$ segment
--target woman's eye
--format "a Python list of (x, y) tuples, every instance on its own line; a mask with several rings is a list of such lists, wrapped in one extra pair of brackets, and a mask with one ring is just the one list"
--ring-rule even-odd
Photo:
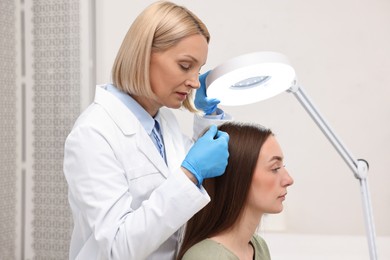
[(285, 165), (281, 165), (283, 166), (274, 167), (276, 168), (271, 169), (272, 172), (277, 173), (280, 169), (285, 167)]
[(191, 68), (190, 65), (188, 65), (180, 64), (181, 69), (185, 71), (191, 70), (189, 69)]

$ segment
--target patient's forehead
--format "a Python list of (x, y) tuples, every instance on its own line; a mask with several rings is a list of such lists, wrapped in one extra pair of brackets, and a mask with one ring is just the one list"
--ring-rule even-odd
[(260, 151), (258, 160), (262, 162), (263, 163), (271, 163), (274, 161), (283, 161), (284, 156), (281, 148), (275, 136), (271, 135), (267, 139), (264, 143)]

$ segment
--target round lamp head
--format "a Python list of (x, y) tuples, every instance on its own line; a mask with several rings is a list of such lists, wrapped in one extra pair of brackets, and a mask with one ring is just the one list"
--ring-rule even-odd
[(207, 96), (211, 98), (216, 98), (221, 101), (220, 105), (235, 106), (249, 104), (267, 99), (279, 94), (289, 89), (294, 83), (296, 76), (294, 70), (284, 55), (274, 52), (256, 52), (239, 56), (227, 61), (213, 69), (208, 75), (206, 79), (207, 92)]

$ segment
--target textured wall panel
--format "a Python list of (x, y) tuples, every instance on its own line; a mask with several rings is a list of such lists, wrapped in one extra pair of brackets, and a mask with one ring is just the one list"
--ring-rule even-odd
[(17, 138), (16, 123), (16, 91), (17, 87), (16, 78), (16, 13), (14, 0), (0, 0), (0, 94), (0, 167), (0, 259), (15, 259), (16, 227), (16, 168), (16, 142)]
[(62, 170), (64, 141), (71, 128), (75, 119), (80, 112), (80, 27), (79, 0), (73, 0), (34, 0), (32, 5), (33, 41), (33, 101), (34, 105), (33, 114), (34, 135), (33, 151), (33, 168), (34, 172), (33, 181), (33, 218), (32, 222), (33, 230), (33, 241), (34, 259), (68, 259), (69, 244), (72, 227), (72, 220), (67, 198), (67, 186)]

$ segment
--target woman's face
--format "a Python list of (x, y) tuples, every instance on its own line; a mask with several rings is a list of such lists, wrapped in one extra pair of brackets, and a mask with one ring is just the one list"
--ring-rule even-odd
[(184, 38), (174, 46), (165, 51), (152, 53), (150, 65), (150, 77), (151, 87), (157, 98), (151, 102), (152, 109), (158, 109), (163, 106), (171, 108), (180, 108), (183, 102), (188, 96), (191, 91), (200, 87), (199, 79), (198, 78), (201, 67), (205, 64), (207, 57), (208, 49), (208, 45), (205, 37), (199, 34)]
[(287, 193), (287, 187), (293, 184), (293, 180), (285, 168), (283, 161), (283, 153), (275, 137), (273, 136), (269, 136), (263, 145), (260, 152), (253, 176), (248, 199), (248, 207), (254, 209), (262, 214), (267, 213), (280, 213), (283, 209), (283, 202)]

